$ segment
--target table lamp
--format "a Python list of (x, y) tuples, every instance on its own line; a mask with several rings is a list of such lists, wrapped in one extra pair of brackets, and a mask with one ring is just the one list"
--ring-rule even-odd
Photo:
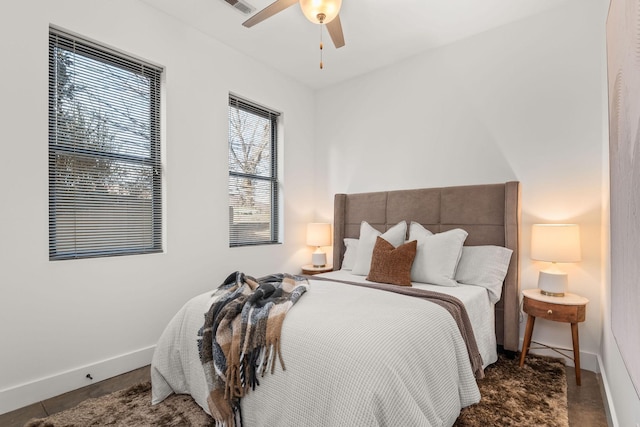
[(329, 223), (309, 223), (307, 226), (307, 245), (316, 247), (315, 251), (312, 255), (312, 263), (314, 267), (324, 267), (326, 264), (326, 253), (322, 251), (321, 246), (329, 246), (331, 243), (331, 227)]
[(580, 241), (579, 226), (575, 224), (535, 224), (532, 226), (531, 249), (531, 258), (535, 260), (548, 262), (552, 263), (550, 267), (539, 272), (538, 287), (543, 295), (554, 296), (560, 297), (564, 295), (568, 284), (567, 274), (557, 266), (557, 263), (571, 263), (581, 261)]

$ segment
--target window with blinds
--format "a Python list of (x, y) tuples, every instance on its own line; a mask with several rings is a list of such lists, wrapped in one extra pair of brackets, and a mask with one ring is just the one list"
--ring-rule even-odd
[(229, 213), (230, 247), (278, 243), (278, 211), (277, 148), (277, 122), (279, 114), (231, 95), (229, 99)]
[(54, 29), (50, 29), (49, 42), (49, 260), (57, 260), (162, 252), (162, 236), (160, 132), (160, 89), (162, 69)]

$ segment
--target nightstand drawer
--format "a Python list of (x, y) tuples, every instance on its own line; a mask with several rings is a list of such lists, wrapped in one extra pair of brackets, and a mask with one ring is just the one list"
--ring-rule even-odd
[(523, 310), (527, 313), (533, 316), (555, 321), (571, 323), (583, 322), (585, 319), (585, 305), (571, 305), (557, 304), (531, 299), (525, 296), (523, 304)]

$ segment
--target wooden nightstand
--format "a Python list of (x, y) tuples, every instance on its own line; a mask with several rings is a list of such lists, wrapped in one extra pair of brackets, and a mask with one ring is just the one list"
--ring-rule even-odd
[(323, 267), (315, 267), (311, 264), (306, 265), (302, 266), (302, 274), (305, 275), (312, 275), (329, 272), (333, 271), (333, 266), (328, 264)]
[(544, 347), (551, 349), (573, 360), (575, 365), (576, 385), (581, 385), (579, 348), (578, 327), (578, 323), (585, 321), (586, 305), (589, 301), (585, 298), (575, 294), (567, 293), (562, 297), (557, 297), (542, 295), (538, 289), (528, 289), (523, 291), (524, 296), (523, 305), (523, 310), (528, 316), (520, 361), (518, 366), (523, 367), (527, 353), (530, 348), (531, 340), (536, 317), (559, 322), (571, 323), (571, 327), (573, 348), (573, 358), (568, 356), (554, 348), (538, 343)]

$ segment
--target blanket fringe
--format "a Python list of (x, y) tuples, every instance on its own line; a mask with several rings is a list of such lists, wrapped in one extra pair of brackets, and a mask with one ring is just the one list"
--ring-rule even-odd
[[(282, 342), (279, 338), (275, 338), (275, 342), (273, 346), (278, 357), (283, 371), (286, 370), (284, 362), (282, 355), (280, 343)], [(272, 361), (271, 369), (271, 373), (273, 374), (275, 370), (275, 356), (274, 354)]]
[(218, 420), (214, 419), (213, 426), (216, 427), (242, 427), (242, 419), (240, 406), (239, 405), (233, 409), (233, 413), (227, 418), (223, 420)]

